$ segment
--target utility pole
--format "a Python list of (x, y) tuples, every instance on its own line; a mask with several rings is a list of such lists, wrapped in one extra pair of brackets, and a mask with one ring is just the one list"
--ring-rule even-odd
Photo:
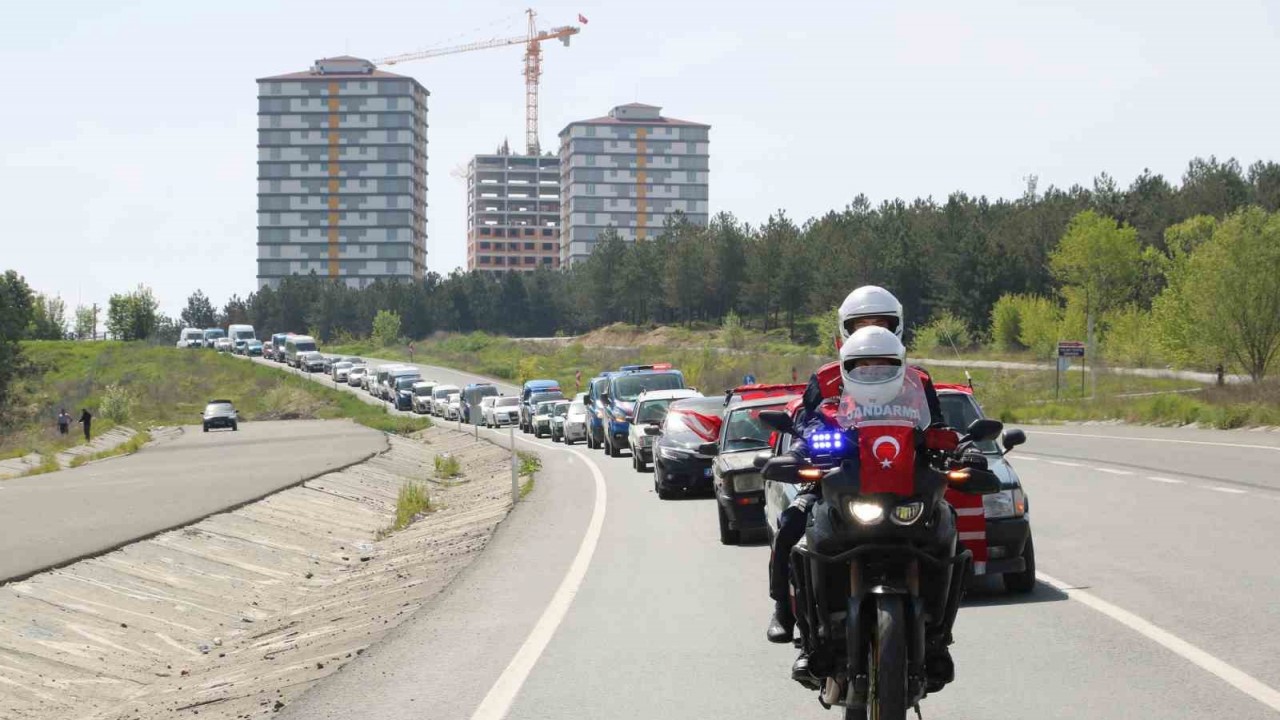
[(98, 310), (98, 304), (95, 302), (93, 306), (93, 328), (91, 332), (91, 340), (97, 340)]

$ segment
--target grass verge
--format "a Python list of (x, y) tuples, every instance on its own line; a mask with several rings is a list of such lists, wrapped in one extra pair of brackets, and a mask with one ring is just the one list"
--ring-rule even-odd
[[(95, 414), (93, 429), (100, 433), (120, 424), (145, 427), (151, 425), (190, 425), (198, 422), (207, 400), (219, 397), (232, 400), (244, 420), (350, 418), (371, 428), (404, 435), (431, 426), (426, 418), (392, 417), (381, 407), (365, 403), (351, 393), (336, 390), (276, 368), (209, 351), (150, 346), (142, 343), (51, 341), (24, 342), (21, 347), (32, 368), (17, 380), (15, 399), (7, 409), (0, 433), (0, 456), (14, 456), (34, 452), (53, 454), (77, 443), (57, 433), (53, 420), (62, 406), (75, 416), (85, 407)], [(104, 397), (110, 397), (113, 417), (106, 417), (102, 410)]]
[(57, 461), (55, 456), (50, 454), (43, 456), (40, 464), (32, 467), (23, 474), (22, 477), (32, 476), (50, 473), (59, 471), (61, 468)]
[(446, 454), (442, 455), (437, 455), (434, 459), (434, 465), (436, 477), (442, 479), (452, 479), (460, 476), (461, 472), (460, 462), (457, 458), (451, 455)]
[(532, 452), (518, 452), (519, 463), (520, 461), (519, 474), (520, 477), (526, 477), (528, 478), (520, 483), (520, 496), (522, 500), (526, 496), (534, 489), (536, 473), (540, 471), (542, 467), (540, 457)]

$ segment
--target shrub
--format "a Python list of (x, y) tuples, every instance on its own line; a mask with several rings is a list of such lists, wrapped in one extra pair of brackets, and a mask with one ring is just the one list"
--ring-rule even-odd
[(460, 462), (456, 457), (446, 454), (441, 455), (437, 455), (434, 460), (435, 471), (438, 478), (445, 479), (457, 478), (461, 473)]
[(1063, 313), (1057, 303), (1050, 299), (1038, 296), (1022, 295), (1015, 297), (1018, 303), (1019, 331), (1019, 343), (1039, 356), (1046, 357), (1054, 355), (1057, 342), (1060, 338)]
[(1160, 364), (1157, 326), (1152, 322), (1150, 313), (1133, 304), (1104, 315), (1102, 319), (1101, 350), (1106, 360), (1115, 363), (1145, 367)]
[(728, 347), (732, 349), (741, 349), (745, 342), (745, 333), (741, 320), (737, 314), (731, 310), (725, 317), (722, 323), (721, 332), (722, 342)]
[(379, 310), (374, 319), (372, 326), (371, 339), (377, 344), (383, 347), (387, 347), (396, 344), (400, 336), (401, 318), (397, 313), (385, 310)]
[(302, 388), (281, 383), (272, 388), (262, 399), (262, 408), (254, 419), (269, 420), (315, 419), (323, 403), (316, 397)]
[(428, 489), (425, 483), (410, 481), (406, 481), (400, 488), (397, 498), (395, 521), (391, 527), (379, 533), (384, 536), (391, 531), (400, 530), (412, 523), (417, 516), (430, 510), (431, 506)]
[(132, 396), (127, 389), (118, 384), (109, 384), (104, 389), (99, 404), (99, 415), (104, 419), (119, 424), (127, 422), (131, 418), (134, 400)]
[(939, 350), (945, 351), (953, 349), (966, 348), (972, 345), (972, 338), (967, 324), (948, 310), (934, 317), (927, 325), (916, 330), (912, 345), (913, 354), (926, 355)]
[(1027, 349), (1021, 342), (1021, 308), (1016, 295), (1003, 295), (995, 304), (991, 313), (991, 327), (992, 343), (997, 350), (1007, 352)]

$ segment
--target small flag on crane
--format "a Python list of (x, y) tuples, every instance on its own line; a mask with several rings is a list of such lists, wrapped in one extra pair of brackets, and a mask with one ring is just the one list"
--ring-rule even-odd
[(578, 21), (583, 24), (588, 24), (588, 19), (584, 16), (582, 14), (578, 14)]

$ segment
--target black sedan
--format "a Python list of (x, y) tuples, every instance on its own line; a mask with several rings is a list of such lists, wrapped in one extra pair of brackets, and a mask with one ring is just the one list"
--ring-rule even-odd
[(229, 428), (234, 431), (238, 431), (238, 414), (230, 400), (216, 399), (208, 402), (202, 416), (203, 431), (207, 432), (213, 428)]
[(681, 399), (671, 404), (661, 427), (661, 433), (653, 447), (654, 488), (660, 499), (670, 499), (676, 492), (685, 493), (695, 492), (708, 493), (712, 490), (712, 464), (714, 457), (713, 446), (719, 430), (721, 414), (724, 409), (723, 397)]

